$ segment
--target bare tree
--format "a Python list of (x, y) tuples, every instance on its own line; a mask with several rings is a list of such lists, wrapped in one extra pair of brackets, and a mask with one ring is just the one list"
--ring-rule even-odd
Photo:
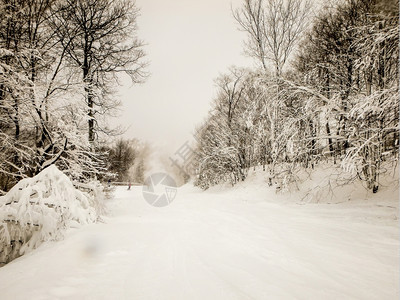
[(134, 140), (127, 140), (119, 139), (111, 149), (109, 155), (108, 159), (110, 164), (109, 170), (117, 175), (117, 180), (122, 181), (127, 180), (129, 176), (128, 172), (130, 168), (134, 163), (137, 155), (135, 147), (136, 147), (135, 143), (138, 143)]
[(229, 74), (222, 75), (215, 80), (215, 82), (219, 89), (218, 99), (219, 103), (215, 103), (220, 106), (219, 110), (223, 111), (227, 108), (226, 114), (228, 127), (230, 127), (234, 113), (239, 104), (239, 102), (243, 100), (243, 92), (245, 88), (243, 84), (242, 85), (243, 78), (246, 74), (246, 71), (238, 68), (231, 68)]
[(88, 112), (88, 140), (92, 143), (95, 139), (98, 126), (96, 114), (106, 114), (119, 103), (110, 97), (111, 91), (111, 84), (118, 81), (117, 73), (124, 73), (129, 75), (133, 83), (140, 82), (145, 77), (144, 68), (145, 64), (142, 60), (144, 53), (142, 49), (143, 43), (135, 37), (138, 10), (133, 1), (123, 0), (68, 0), (61, 6), (59, 21), (61, 35), (67, 37), (62, 42), (73, 66), (81, 71), (81, 77), (84, 84), (84, 90)]
[(308, 23), (308, 18), (311, 6), (311, 1), (307, 0), (244, 0), (243, 6), (233, 12), (234, 17), (240, 26), (242, 30), (248, 34), (248, 40), (246, 44), (247, 52), (249, 55), (259, 60), (264, 70), (267, 71), (268, 61), (273, 62), (275, 69), (275, 75), (279, 77), (288, 59), (301, 35)]

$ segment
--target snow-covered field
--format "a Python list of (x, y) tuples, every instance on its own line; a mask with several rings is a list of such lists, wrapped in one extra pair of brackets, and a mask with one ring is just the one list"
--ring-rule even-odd
[(128, 192), (125, 187), (119, 187), (109, 205), (110, 213), (105, 222), (71, 230), (64, 241), (43, 244), (40, 248), (14, 261), (0, 269), (0, 299), (245, 299), (399, 299), (399, 237), (398, 214), (398, 187), (386, 187), (371, 200), (356, 199), (334, 203), (327, 201), (318, 204), (292, 200), (293, 197), (277, 195), (256, 178), (230, 189), (219, 187), (204, 192), (189, 186), (181, 187), (173, 204), (163, 208), (152, 207), (142, 198), (141, 187), (134, 187)]

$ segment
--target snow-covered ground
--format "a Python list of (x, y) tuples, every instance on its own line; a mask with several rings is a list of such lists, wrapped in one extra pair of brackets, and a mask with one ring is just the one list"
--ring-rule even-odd
[(354, 199), (350, 201), (314, 203), (303, 201), (293, 201), (291, 197), (278, 195), (256, 179), (229, 189), (218, 187), (204, 192), (189, 186), (180, 188), (173, 203), (165, 208), (153, 208), (142, 198), (141, 187), (134, 187), (128, 192), (125, 187), (118, 187), (114, 200), (109, 202), (110, 216), (105, 218), (105, 222), (71, 230), (64, 241), (43, 244), (40, 248), (14, 261), (0, 269), (0, 299), (246, 299), (399, 299), (399, 256), (398, 187), (386, 187), (371, 200)]

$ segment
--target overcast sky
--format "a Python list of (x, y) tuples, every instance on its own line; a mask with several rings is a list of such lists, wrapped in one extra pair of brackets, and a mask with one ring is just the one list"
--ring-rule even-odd
[(215, 91), (213, 79), (233, 65), (242, 66), (248, 66), (252, 64), (251, 60), (243, 55), (243, 41), (246, 35), (238, 30), (231, 13), (231, 6), (236, 7), (240, 4), (240, 0), (136, 0), (137, 6), (142, 10), (138, 19), (139, 37), (146, 42), (145, 50), (147, 54), (147, 59), (150, 63), (148, 71), (152, 74), (144, 84), (131, 86), (127, 85), (120, 89), (120, 94), (123, 106), (121, 116), (112, 123), (130, 127), (123, 137), (130, 138), (137, 138), (159, 144), (170, 152), (175, 150), (189, 138), (195, 126), (199, 124), (205, 118)]

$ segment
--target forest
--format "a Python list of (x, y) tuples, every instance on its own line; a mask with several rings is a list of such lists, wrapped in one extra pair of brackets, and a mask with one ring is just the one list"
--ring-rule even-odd
[(245, 179), (250, 169), (259, 166), (269, 173), (269, 185), (275, 185), (280, 190), (290, 190), (295, 184), (301, 171), (314, 169), (317, 164), (331, 164), (351, 177), (346, 177), (347, 184), (360, 179), (366, 188), (375, 194), (379, 189), (380, 175), (396, 168), (398, 160), (399, 132), (398, 70), (399, 48), (399, 34), (398, 30), (399, 10), (398, 2), (390, 0), (352, 0), (326, 2), (318, 12), (312, 11), (312, 1), (291, 0), (287, 1), (245, 0), (241, 7), (232, 10), (239, 29), (246, 33), (245, 51), (258, 65), (253, 69), (232, 67), (214, 81), (218, 91), (206, 120), (196, 130), (197, 141), (196, 158), (198, 175), (194, 183), (204, 189), (223, 182), (235, 184)]
[[(119, 100), (115, 93), (122, 74), (130, 77), (132, 83), (141, 83), (146, 77), (143, 43), (136, 35), (137, 28), (136, 21), (138, 10), (133, 1), (85, 0), (0, 0), (0, 192), (4, 194), (19, 181), (36, 175), (49, 166), (54, 164), (73, 180), (86, 182), (95, 179), (101, 179), (113, 173), (113, 168), (111, 160), (122, 153), (123, 145), (115, 145), (115, 151), (111, 151), (109, 138), (122, 133), (121, 128), (110, 128), (106, 119), (118, 113)], [(129, 160), (133, 153), (126, 153), (124, 159)], [(131, 142), (124, 141), (125, 146)]]
[[(325, 3), (321, 10), (313, 11), (311, 1), (292, 0), (288, 1), (247, 0), (231, 11), (237, 25), (247, 36), (243, 51), (257, 64), (254, 68), (232, 67), (215, 80), (217, 93), (206, 120), (196, 128), (196, 167), (192, 176), (196, 185), (205, 188), (223, 182), (234, 184), (245, 179), (250, 169), (259, 166), (270, 173), (269, 184), (287, 190), (297, 180), (298, 171), (312, 169), (319, 163), (329, 163), (353, 175), (351, 180), (361, 180), (370, 191), (379, 191), (379, 176), (397, 165), (399, 139), (398, 80), (398, 26), (399, 12), (397, 0), (352, 0)], [(1, 0), (0, 7), (0, 191), (4, 194), (21, 179), (33, 176), (54, 163), (71, 178), (78, 181), (112, 178), (118, 181), (143, 180), (147, 146), (137, 141), (120, 140), (110, 146), (109, 138), (122, 133), (121, 128), (109, 128), (108, 117), (118, 114), (119, 101), (115, 94), (122, 73), (128, 75), (133, 83), (143, 82), (147, 78), (144, 43), (136, 37), (138, 9), (132, 1), (82, 0)]]

